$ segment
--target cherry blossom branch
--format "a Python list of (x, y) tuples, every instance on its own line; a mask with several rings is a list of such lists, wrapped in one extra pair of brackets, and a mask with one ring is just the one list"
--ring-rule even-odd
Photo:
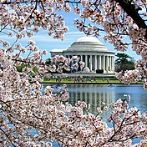
[(29, 64), (33, 65), (37, 64), (35, 65), (41, 65), (45, 66), (45, 63), (41, 62), (28, 61), (27, 59), (27, 62), (25, 58), (24, 60), (18, 59), (12, 59), (13, 61), (18, 62)]
[(13, 146), (16, 147), (16, 146), (13, 142), (9, 136), (10, 135), (6, 133), (1, 127), (0, 125), (0, 130), (6, 137)]
[(147, 39), (147, 26), (145, 22), (140, 16), (138, 12), (140, 9), (136, 8), (135, 4), (131, 4), (131, 2), (128, 2), (124, 0), (114, 0), (120, 4), (120, 5), (124, 10), (134, 21), (138, 26), (140, 28), (142, 28), (146, 30), (145, 38)]
[[(123, 126), (124, 125), (124, 127), (126, 127), (126, 125), (131, 125), (137, 123), (137, 122), (134, 122), (129, 124), (126, 124), (124, 125), (125, 121), (128, 121), (129, 119), (132, 118), (132, 116), (134, 116), (135, 113), (137, 114), (139, 112), (139, 110), (134, 113), (127, 118), (123, 118), (123, 120), (121, 121), (121, 124), (119, 125), (119, 128), (117, 130), (114, 129), (114, 134), (110, 137), (110, 139), (108, 140), (108, 142), (110, 141), (111, 142), (111, 141), (116, 141), (115, 139), (113, 140), (114, 137), (119, 133), (119, 134)], [(115, 122), (111, 116), (113, 122)], [(127, 140), (126, 138), (124, 141)], [(132, 136), (135, 137), (135, 135)], [(119, 141), (122, 141), (122, 140), (119, 140)], [(116, 124), (116, 123), (113, 123)], [(139, 121), (138, 121), (139, 122)], [(115, 127), (114, 127), (115, 128)]]
[(25, 22), (27, 22), (29, 18), (33, 17), (32, 16), (32, 15), (37, 8), (38, 0), (35, 0), (35, 5), (30, 14), (26, 19)]

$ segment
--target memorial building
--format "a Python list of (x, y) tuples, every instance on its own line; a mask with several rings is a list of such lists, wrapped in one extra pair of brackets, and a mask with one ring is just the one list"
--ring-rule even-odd
[(68, 58), (70, 58), (73, 56), (77, 56), (79, 57), (81, 61), (85, 62), (85, 66), (89, 68), (91, 72), (96, 72), (96, 70), (103, 70), (103, 73), (114, 73), (114, 59), (115, 53), (111, 51), (110, 51), (96, 38), (92, 36), (85, 36), (78, 39), (78, 40), (73, 43), (72, 43), (70, 47), (64, 50), (57, 50), (55, 49), (51, 51), (51, 57), (55, 56), (56, 55), (62, 55)]

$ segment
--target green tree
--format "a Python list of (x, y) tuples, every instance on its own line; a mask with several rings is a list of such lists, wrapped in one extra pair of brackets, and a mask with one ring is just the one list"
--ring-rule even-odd
[(120, 72), (121, 70), (125, 71), (126, 70), (131, 70), (135, 69), (135, 66), (134, 61), (132, 57), (124, 53), (117, 53), (116, 55), (117, 59), (115, 61), (115, 70), (116, 72)]

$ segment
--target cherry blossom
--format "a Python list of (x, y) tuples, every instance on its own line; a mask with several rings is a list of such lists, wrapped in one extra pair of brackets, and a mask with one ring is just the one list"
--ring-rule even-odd
[(74, 56), (70, 59), (71, 58), (67, 58), (61, 55), (57, 55), (51, 58), (51, 62), (49, 66), (48, 64), (48, 70), (51, 72), (57, 72), (61, 73), (63, 72), (67, 73), (71, 72), (70, 73), (72, 72), (85, 71), (86, 68), (89, 68), (87, 67), (85, 67), (85, 63), (81, 61), (80, 61), (79, 57), (75, 56)]
[[(61, 145), (66, 146), (76, 146), (111, 147), (132, 146), (141, 147), (147, 145), (147, 117), (146, 113), (142, 113), (136, 108), (130, 108), (125, 100), (119, 100), (112, 106), (112, 113), (108, 119), (113, 126), (110, 127), (103, 121), (99, 115), (92, 114), (84, 110), (88, 106), (83, 102), (78, 102), (74, 107), (67, 102), (69, 95), (66, 86), (58, 94), (54, 94), (50, 85), (43, 89), (41, 83), (43, 76), (49, 72), (63, 72), (63, 69), (69, 70), (69, 63), (73, 63), (71, 67), (76, 71), (79, 65), (82, 71), (90, 71), (86, 66), (83, 70), (84, 65), (77, 56), (70, 59), (61, 56), (57, 56), (51, 59), (51, 64), (47, 65), (42, 59), (46, 52), (39, 49), (36, 43), (29, 39), (25, 46), (20, 44), (20, 40), (26, 37), (30, 37), (42, 30), (46, 30), (49, 36), (54, 38), (63, 39), (65, 33), (69, 30), (63, 17), (58, 12), (62, 10), (67, 13), (73, 12), (80, 16), (75, 20), (74, 24), (78, 29), (86, 34), (92, 34), (97, 37), (105, 32), (103, 37), (107, 41), (113, 44), (117, 50), (124, 51), (130, 47), (143, 58), (136, 63), (136, 69), (131, 71), (123, 71), (117, 74), (117, 77), (124, 82), (127, 83), (144, 79), (144, 87), (147, 87), (147, 82), (146, 77), (147, 73), (146, 64), (147, 66), (146, 25), (145, 19), (146, 13), (146, 8), (147, 2), (144, 0), (134, 0), (130, 1), (110, 0), (73, 0), (69, 1), (63, 0), (30, 0), (15, 0), (11, 1), (3, 0), (0, 3), (0, 33), (17, 39), (12, 43), (0, 38), (0, 115), (0, 146), (51, 146), (51, 142), (55, 141)], [(142, 140), (137, 144), (133, 144), (132, 139), (139, 138)], [(18, 66), (22, 66), (22, 71), (18, 72)], [(101, 111), (98, 108), (98, 113)]]

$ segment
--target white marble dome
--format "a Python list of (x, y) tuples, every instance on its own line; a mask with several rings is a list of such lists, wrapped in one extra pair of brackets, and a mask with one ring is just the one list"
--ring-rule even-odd
[(83, 37), (82, 37), (76, 40), (78, 41), (75, 42), (87, 42), (96, 43), (102, 45), (102, 44), (96, 37), (90, 36), (85, 36)]
[(96, 37), (90, 36), (85, 36), (80, 38), (72, 44), (67, 50), (68, 51), (107, 51), (107, 49)]

